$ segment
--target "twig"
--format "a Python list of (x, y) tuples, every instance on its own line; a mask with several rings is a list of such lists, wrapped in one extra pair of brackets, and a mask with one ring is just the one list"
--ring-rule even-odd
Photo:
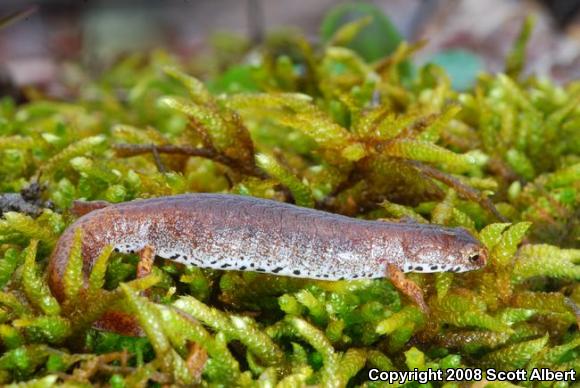
[(167, 170), (160, 157), (160, 155), (156, 146), (154, 144), (152, 147), (152, 152), (154, 159), (156, 165), (160, 173), (164, 174), (168, 171)]
[(426, 175), (447, 185), (455, 189), (460, 196), (465, 199), (471, 200), (480, 204), (484, 208), (494, 215), (498, 219), (502, 222), (509, 222), (496, 208), (492, 201), (481, 193), (481, 192), (465, 184), (458, 179), (448, 174), (442, 172), (432, 167), (416, 161), (407, 161), (413, 166), (425, 175)]
[(79, 379), (82, 381), (89, 381), (102, 366), (103, 365), (113, 361), (120, 361), (125, 368), (127, 360), (128, 354), (126, 350), (119, 352), (113, 352), (98, 356), (90, 360), (83, 362), (80, 367), (74, 370), (73, 375), (73, 379)]
[(264, 20), (263, 9), (262, 4), (260, 0), (248, 0), (247, 9), (247, 13), (249, 29), (249, 33), (250, 39), (253, 44), (259, 44), (263, 41), (264, 29)]
[(158, 153), (193, 156), (207, 158), (245, 174), (265, 179), (269, 176), (255, 166), (249, 166), (222, 154), (213, 149), (205, 147), (195, 148), (186, 146), (164, 145), (148, 145), (126, 144), (117, 144), (113, 146), (118, 157), (128, 157), (157, 152)]
[(19, 11), (14, 12), (6, 16), (0, 18), (0, 29), (5, 28), (19, 21), (28, 17), (32, 14), (38, 10), (38, 6), (34, 5), (26, 9)]
[[(135, 373), (138, 369), (134, 367), (124, 366), (116, 366), (107, 364), (103, 364), (98, 366), (98, 370), (111, 375), (115, 374), (128, 375)], [(150, 375), (148, 378), (160, 384), (169, 384), (173, 382), (173, 378), (167, 374), (160, 372), (156, 371)]]

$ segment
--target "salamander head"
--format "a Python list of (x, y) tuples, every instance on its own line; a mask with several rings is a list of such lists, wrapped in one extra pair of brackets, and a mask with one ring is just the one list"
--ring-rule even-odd
[(475, 270), (483, 268), (486, 265), (488, 257), (488, 250), (483, 244), (472, 236), (466, 230), (459, 229), (466, 234), (466, 238), (464, 239), (459, 238), (461, 244), (456, 248), (460, 255), (457, 259), (458, 263), (457, 267), (455, 267), (460, 269), (454, 272), (462, 272)]
[(402, 268), (404, 272), (465, 272), (480, 269), (486, 265), (488, 254), (486, 247), (466, 230), (462, 228), (447, 228), (439, 227), (433, 229), (429, 232), (423, 234), (422, 238), (418, 238), (414, 243), (407, 244), (408, 257)]

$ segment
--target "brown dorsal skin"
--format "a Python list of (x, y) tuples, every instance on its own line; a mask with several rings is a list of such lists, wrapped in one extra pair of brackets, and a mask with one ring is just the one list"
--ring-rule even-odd
[(485, 265), (487, 252), (481, 243), (464, 229), (422, 224), (396, 223), (362, 220), (274, 201), (242, 196), (219, 194), (188, 194), (135, 201), (106, 206), (83, 215), (63, 233), (50, 259), (49, 268), (49, 285), (60, 301), (64, 296), (62, 279), (69, 257), (76, 229), (81, 228), (83, 232), (83, 246), (84, 276), (88, 276), (96, 258), (105, 246), (113, 245), (116, 251), (128, 253), (141, 251), (144, 247), (151, 247), (157, 256), (194, 266), (226, 270), (240, 270), (269, 273), (284, 276), (331, 280), (385, 277), (387, 265), (393, 265), (405, 272), (459, 272), (479, 269)]

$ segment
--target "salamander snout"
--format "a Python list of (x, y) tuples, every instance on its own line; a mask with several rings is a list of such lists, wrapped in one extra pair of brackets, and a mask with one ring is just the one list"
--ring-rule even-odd
[(475, 245), (477, 246), (470, 247), (469, 251), (465, 254), (470, 267), (473, 269), (476, 269), (484, 267), (486, 265), (488, 257), (488, 251), (485, 247), (480, 245)]
[(473, 265), (481, 266), (481, 267), (485, 266), (485, 265), (487, 261), (487, 250), (483, 248), (477, 252), (471, 254), (468, 259)]

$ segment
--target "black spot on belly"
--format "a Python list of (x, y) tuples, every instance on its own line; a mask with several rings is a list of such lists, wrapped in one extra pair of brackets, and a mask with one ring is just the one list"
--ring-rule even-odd
[(265, 272), (265, 269), (261, 268), (256, 268), (256, 271), (261, 272)]
[(223, 264), (223, 266), (222, 264), (220, 268), (226, 268), (230, 266), (230, 264)]
[(343, 276), (338, 279), (339, 280), (345, 280), (345, 277)]
[(300, 271), (298, 270), (294, 270), (293, 273), (295, 275), (300, 275)]
[(414, 270), (419, 271), (423, 271), (423, 267), (422, 266), (418, 266), (414, 268), (416, 269)]
[(355, 279), (359, 277), (360, 276), (356, 274), (351, 277), (354, 279)]
[(273, 271), (272, 269), (272, 273), (278, 274), (276, 273), (278, 273), (284, 269), (283, 267), (279, 267), (275, 268)]
[(218, 262), (214, 260), (215, 261), (211, 261), (210, 264), (214, 265), (215, 264)]
[(438, 266), (437, 265), (433, 265), (429, 268), (434, 271), (438, 269)]
[(244, 270), (248, 267), (245, 266), (242, 266), (238, 269), (243, 270)]
[(250, 263), (250, 267), (253, 268), (254, 267), (254, 263)]

